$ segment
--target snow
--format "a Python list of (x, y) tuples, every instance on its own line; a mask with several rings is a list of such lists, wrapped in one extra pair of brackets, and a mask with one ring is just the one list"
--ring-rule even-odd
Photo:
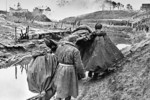
[(118, 43), (117, 48), (120, 50), (127, 47), (132, 46), (129, 44), (119, 44)]

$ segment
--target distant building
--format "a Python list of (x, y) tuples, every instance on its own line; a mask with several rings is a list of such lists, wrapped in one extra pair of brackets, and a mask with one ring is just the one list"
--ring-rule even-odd
[(50, 12), (52, 10), (48, 7), (42, 7), (44, 6), (40, 7), (36, 7), (33, 9), (33, 13), (37, 15), (40, 15), (47, 12)]
[(150, 11), (150, 4), (142, 4), (141, 10), (148, 11)]
[(10, 15), (13, 15), (15, 13), (24, 13), (28, 12), (28, 9), (15, 9), (10, 7), (9, 12)]
[(20, 3), (17, 4), (17, 9), (10, 7), (9, 10), (9, 15), (13, 15), (15, 13), (24, 13), (28, 12), (28, 9), (22, 9)]

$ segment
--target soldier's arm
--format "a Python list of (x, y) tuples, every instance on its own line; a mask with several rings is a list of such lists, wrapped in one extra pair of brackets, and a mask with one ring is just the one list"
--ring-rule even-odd
[(102, 31), (100, 32), (93, 32), (93, 36), (103, 36), (107, 35), (106, 32)]
[(84, 67), (82, 62), (81, 57), (79, 50), (75, 50), (74, 53), (74, 63), (76, 70), (77, 74), (78, 74), (82, 77), (80, 78), (84, 78), (85, 77), (85, 73), (83, 72), (85, 72)]
[(90, 34), (92, 31), (89, 27), (85, 26), (79, 26), (79, 27), (72, 31), (72, 33), (73, 33), (80, 30), (87, 30)]

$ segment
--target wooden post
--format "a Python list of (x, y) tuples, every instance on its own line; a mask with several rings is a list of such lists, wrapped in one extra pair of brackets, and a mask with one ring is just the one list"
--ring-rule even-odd
[(17, 27), (15, 27), (15, 44), (17, 41)]
[(27, 37), (28, 40), (29, 38), (29, 27), (28, 25)]
[(63, 21), (61, 24), (61, 30), (63, 26)]
[(26, 29), (26, 33), (29, 33), (29, 26), (27, 26)]

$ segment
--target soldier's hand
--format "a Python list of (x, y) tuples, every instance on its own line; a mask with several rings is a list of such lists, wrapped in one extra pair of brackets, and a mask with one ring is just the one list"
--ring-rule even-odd
[(82, 80), (80, 79), (85, 78), (85, 74), (84, 73), (80, 74), (82, 73), (78, 73), (78, 80)]
[(80, 74), (81, 78), (85, 78), (85, 73), (81, 73), (83, 74)]

